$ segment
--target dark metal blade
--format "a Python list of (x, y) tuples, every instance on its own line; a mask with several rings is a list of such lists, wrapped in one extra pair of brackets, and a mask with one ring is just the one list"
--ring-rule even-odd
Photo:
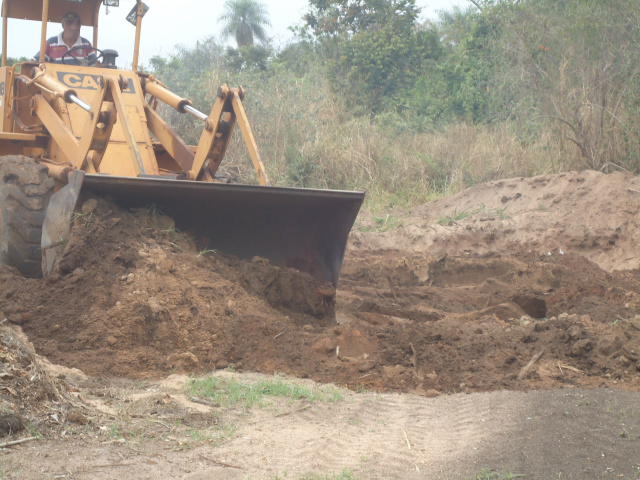
[(70, 235), (73, 213), (82, 188), (85, 172), (81, 170), (75, 170), (68, 184), (52, 195), (49, 201), (42, 228), (41, 246), (43, 254), (43, 274), (48, 275), (60, 261), (64, 252), (66, 243)]
[(316, 278), (329, 281), (337, 285), (348, 236), (364, 198), (364, 192), (288, 188), (170, 180), (159, 178), (131, 178), (86, 174), (83, 189), (104, 195), (111, 195), (118, 204), (129, 206), (148, 207), (154, 204), (164, 213), (173, 218), (177, 228), (194, 234), (197, 239), (205, 238), (207, 247), (248, 259), (258, 256), (265, 258), (275, 265), (295, 268), (310, 273)]

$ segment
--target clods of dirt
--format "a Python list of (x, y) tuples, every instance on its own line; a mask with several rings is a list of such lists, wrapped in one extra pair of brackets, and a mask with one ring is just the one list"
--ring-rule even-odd
[(17, 414), (9, 413), (11, 414), (6, 414), (0, 415), (0, 437), (14, 434), (24, 430), (25, 419)]
[(0, 269), (0, 310), (12, 323), (19, 324), (37, 347), (38, 352), (54, 362), (83, 369), (87, 374), (144, 377), (156, 376), (177, 369), (190, 372), (224, 368), (241, 363), (244, 352), (236, 352), (238, 344), (245, 338), (277, 337), (285, 323), (295, 329), (308, 325), (327, 325), (333, 320), (335, 304), (335, 289), (331, 284), (323, 283), (297, 270), (274, 267), (266, 260), (257, 257), (248, 261), (211, 251), (199, 252), (191, 238), (173, 228), (171, 219), (142, 209), (128, 211), (104, 200), (91, 198), (82, 205), (82, 214), (77, 215), (59, 267), (52, 275), (40, 280), (23, 279), (8, 267)]
[[(280, 372), (356, 388), (417, 392), (426, 395), (458, 391), (609, 386), (638, 390), (640, 381), (640, 275), (637, 270), (612, 270), (611, 266), (634, 265), (625, 258), (635, 254), (636, 216), (640, 202), (634, 195), (635, 176), (572, 173), (489, 183), (410, 212), (396, 231), (368, 232), (365, 213), (347, 251), (338, 290), (297, 271), (273, 266), (263, 259), (243, 260), (219, 252), (199, 251), (190, 237), (174, 229), (172, 219), (144, 210), (127, 210), (101, 198), (88, 199), (75, 221), (59, 272), (43, 280), (26, 280), (7, 267), (0, 269), (0, 310), (10, 322), (21, 326), (39, 353), (55, 363), (80, 369), (89, 375), (157, 378), (171, 372), (199, 372), (229, 368), (267, 373)], [(440, 222), (454, 205), (483, 205), (464, 218)], [(595, 203), (610, 215), (577, 215)], [(618, 191), (626, 191), (623, 209), (612, 211)], [(606, 232), (608, 262), (604, 261), (598, 232)], [(590, 243), (574, 243), (578, 231), (589, 232)], [(611, 224), (611, 214), (625, 227), (617, 231)], [(544, 234), (544, 224), (555, 226)]]

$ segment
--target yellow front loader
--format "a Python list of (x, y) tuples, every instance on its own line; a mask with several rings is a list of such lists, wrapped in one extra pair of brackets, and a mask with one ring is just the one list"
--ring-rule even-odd
[[(205, 239), (207, 247), (246, 258), (261, 256), (277, 265), (296, 268), (337, 285), (347, 238), (365, 195), (359, 192), (286, 188), (271, 186), (243, 108), (244, 89), (222, 86), (208, 115), (195, 109), (189, 101), (170, 92), (157, 78), (137, 71), (141, 24), (148, 7), (139, 0), (127, 17), (136, 28), (132, 70), (121, 70), (115, 67), (116, 51), (98, 49), (98, 23), (101, 6), (116, 7), (119, 0), (4, 0), (2, 6), (3, 28), (2, 65), (0, 75), (0, 263), (12, 265), (28, 276), (39, 276), (54, 269), (69, 234), (72, 214), (81, 193), (88, 191), (108, 195), (127, 206), (155, 206), (174, 218), (177, 227)], [(89, 67), (72, 48), (62, 57), (62, 63), (47, 63), (44, 55), (47, 22), (59, 22), (70, 9), (80, 15), (83, 27), (93, 26), (93, 44), (99, 63)], [(7, 30), (9, 18), (41, 21), (40, 59), (7, 67)], [(217, 173), (235, 126), (239, 126), (260, 185), (233, 184), (216, 181)], [(159, 102), (200, 119), (203, 128), (198, 146), (187, 145), (156, 111)]]

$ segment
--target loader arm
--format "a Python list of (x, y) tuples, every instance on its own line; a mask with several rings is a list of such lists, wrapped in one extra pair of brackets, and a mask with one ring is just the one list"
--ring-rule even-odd
[[(139, 74), (144, 80), (145, 93), (151, 96), (145, 109), (150, 130), (181, 166), (187, 179), (194, 180), (200, 179), (206, 164), (206, 177), (214, 177), (227, 150), (235, 124), (238, 123), (248, 150), (260, 185), (266, 186), (271, 184), (262, 161), (245, 112), (242, 103), (244, 92), (241, 87), (233, 88), (223, 85), (218, 89), (216, 100), (208, 116), (193, 108), (190, 101), (180, 97), (171, 92), (151, 75)], [(161, 100), (181, 113), (189, 112), (203, 121), (204, 127), (195, 153), (180, 139), (173, 129), (168, 126), (151, 105), (156, 105), (155, 99)]]
[[(125, 101), (123, 91), (129, 83), (124, 78), (110, 74), (94, 75), (96, 90), (91, 99), (81, 100), (75, 90), (49, 73), (46, 65), (42, 64), (33, 70), (31, 78), (20, 75), (19, 79), (28, 84), (35, 84), (42, 92), (33, 96), (31, 103), (31, 113), (40, 119), (61, 151), (64, 162), (76, 169), (81, 169), (88, 173), (121, 173), (104, 171), (100, 168), (116, 122), (120, 124), (120, 135), (124, 141), (130, 162), (130, 168), (134, 176), (159, 175), (159, 171), (155, 155), (151, 164), (143, 159), (142, 147), (149, 156), (154, 148), (148, 133), (142, 134), (146, 129), (154, 135), (180, 168), (180, 172), (174, 172), (176, 179), (212, 182), (226, 153), (235, 125), (239, 126), (260, 185), (267, 186), (271, 184), (262, 161), (242, 103), (244, 92), (242, 88), (230, 88), (224, 85), (218, 89), (217, 97), (208, 116), (191, 107), (191, 102), (174, 94), (151, 75), (137, 74), (142, 78), (143, 94), (151, 96), (137, 116), (144, 118), (145, 125), (140, 125)], [(197, 148), (189, 147), (154, 109), (158, 99), (182, 113), (190, 112), (203, 121), (203, 128)], [(86, 112), (82, 130), (74, 133), (64, 109), (59, 106), (64, 102), (74, 103)], [(63, 79), (72, 77), (62, 75)]]
[[(105, 75), (97, 77), (97, 89), (90, 104), (79, 99), (75, 90), (62, 83), (48, 73), (45, 65), (41, 65), (31, 79), (20, 77), (23, 82), (40, 87), (41, 93), (33, 96), (30, 105), (32, 114), (40, 119), (61, 151), (66, 161), (72, 168), (84, 170), (88, 173), (97, 173), (111, 138), (114, 125), (119, 117), (126, 142), (129, 148), (133, 171), (138, 175), (146, 173), (135, 137), (127, 115), (122, 95), (124, 80), (120, 77)], [(63, 98), (65, 102), (78, 104), (86, 111), (85, 120), (78, 139), (72, 130), (66, 117), (55, 110), (51, 105)]]
[[(300, 189), (271, 186), (243, 105), (244, 89), (221, 86), (208, 114), (197, 111), (190, 101), (173, 93), (152, 75), (137, 72), (142, 17), (149, 8), (139, 0), (126, 18), (137, 27), (132, 70), (117, 69), (113, 51), (110, 61), (91, 66), (44, 62), (47, 22), (61, 20), (69, 9), (75, 9), (83, 24), (94, 28), (94, 43), (96, 47), (100, 5), (115, 5), (115, 0), (3, 0), (3, 59), (0, 73), (0, 170), (3, 164), (20, 171), (24, 180), (38, 179), (38, 206), (38, 214), (24, 210), (14, 216), (12, 202), (0, 200), (0, 263), (10, 257), (14, 265), (27, 265), (22, 273), (37, 276), (39, 267), (37, 235), (44, 255), (46, 273), (53, 271), (64, 254), (76, 204), (87, 192), (108, 196), (125, 208), (155, 206), (174, 219), (177, 227), (191, 234), (199, 246), (250, 259), (259, 256), (277, 265), (305, 271), (319, 279), (337, 284), (348, 235), (364, 197), (364, 192)], [(6, 66), (7, 18), (41, 21), (40, 62), (28, 61), (13, 67)], [(219, 180), (217, 174), (228, 148), (236, 124), (246, 145), (259, 185), (228, 184)], [(187, 145), (156, 111), (160, 101), (183, 113), (193, 115), (202, 122), (202, 131), (197, 146)], [(28, 224), (30, 240), (23, 246), (12, 228), (2, 226), (9, 217), (21, 228)], [(3, 245), (13, 245), (10, 256), (4, 255)], [(25, 194), (35, 190), (30, 185)]]

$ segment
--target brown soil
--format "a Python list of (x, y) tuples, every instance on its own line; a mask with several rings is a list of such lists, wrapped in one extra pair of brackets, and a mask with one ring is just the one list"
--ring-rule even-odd
[[(125, 210), (101, 198), (87, 199), (74, 225), (59, 272), (43, 280), (23, 279), (9, 268), (0, 268), (0, 311), (14, 328), (22, 329), (38, 354), (54, 364), (77, 369), (90, 377), (69, 386), (70, 372), (62, 374), (49, 365), (50, 397), (18, 406), (22, 391), (13, 383), (0, 392), (15, 414), (29, 418), (38, 402), (80, 402), (67, 394), (75, 389), (90, 395), (84, 388), (93, 381), (103, 386), (120, 377), (151, 382), (173, 373), (197, 374), (233, 367), (234, 371), (276, 373), (376, 392), (394, 400), (408, 442), (392, 448), (405, 449), (411, 438), (432, 456), (386, 460), (390, 467), (349, 462), (331, 462), (331, 455), (299, 472), (354, 469), (360, 478), (459, 478), (493, 466), (525, 469), (534, 478), (583, 478), (596, 478), (607, 468), (628, 476), (639, 475), (640, 331), (639, 178), (621, 174), (605, 175), (589, 171), (491, 182), (405, 212), (378, 217), (362, 212), (351, 238), (337, 291), (300, 272), (271, 266), (265, 259), (242, 260), (216, 252), (199, 252), (188, 235), (175, 231), (169, 218), (142, 210)], [(606, 433), (598, 437), (621, 456), (606, 467), (598, 457), (591, 466), (579, 454), (565, 465), (556, 453), (548, 470), (535, 464), (565, 430), (584, 436), (613, 397), (629, 413), (625, 423), (617, 417), (602, 427)], [(440, 427), (448, 439), (464, 437), (480, 452), (419, 440), (421, 430)], [(327, 406), (315, 407), (304, 425), (326, 424), (328, 435), (336, 412)], [(492, 438), (507, 433), (527, 437), (532, 445), (520, 453)], [(380, 406), (368, 410), (356, 394), (353, 401), (364, 425), (379, 419)], [(560, 415), (573, 409), (579, 395), (591, 402), (573, 423)], [(255, 467), (251, 478), (272, 478), (285, 467), (278, 469)], [(376, 455), (375, 435), (358, 447), (361, 456)], [(594, 457), (599, 444), (582, 441), (574, 446)], [(242, 447), (237, 439), (215, 447), (226, 454)], [(407, 402), (432, 420), (424, 424), (403, 405)], [(474, 424), (478, 414), (498, 409), (487, 415), (486, 432)], [(291, 427), (268, 415), (265, 424), (284, 431)], [(440, 420), (436, 401), (446, 402), (451, 410)], [(431, 398), (442, 394), (493, 392), (499, 393)], [(504, 446), (499, 456), (488, 448), (487, 440)], [(503, 391), (552, 390), (525, 395)], [(406, 463), (414, 465), (403, 473), (392, 473)], [(350, 443), (335, 442), (339, 451), (348, 450)], [(513, 409), (499, 413), (503, 400)], [(313, 448), (326, 449), (328, 444), (316, 441)], [(351, 433), (365, 436), (364, 428)]]

